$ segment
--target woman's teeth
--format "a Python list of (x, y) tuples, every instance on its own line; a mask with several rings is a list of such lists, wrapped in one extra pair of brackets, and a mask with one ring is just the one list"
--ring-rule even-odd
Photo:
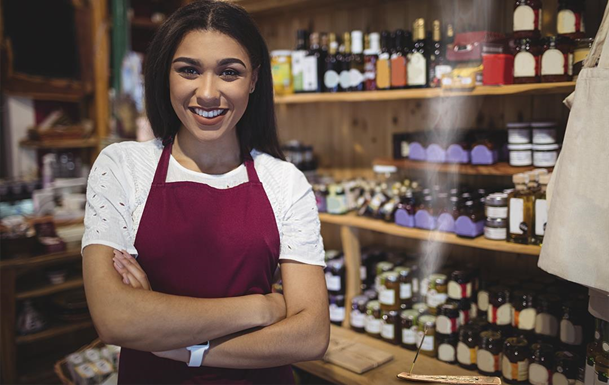
[(217, 116), (222, 114), (225, 111), (221, 109), (217, 110), (207, 111), (200, 109), (195, 108), (194, 111), (199, 115), (208, 118), (213, 118)]

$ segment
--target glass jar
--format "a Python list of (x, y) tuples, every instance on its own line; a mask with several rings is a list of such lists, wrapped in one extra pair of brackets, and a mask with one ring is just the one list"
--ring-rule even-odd
[(558, 34), (567, 37), (574, 39), (577, 38), (583, 38), (585, 34), (584, 11), (586, 2), (577, 0), (558, 0), (557, 25), (557, 30)]
[[(436, 317), (432, 315), (423, 315), (419, 317), (419, 330), (417, 334), (417, 339), (416, 343), (417, 347), (421, 344), (421, 341), (423, 341), (420, 352), (422, 354), (431, 357), (436, 357), (435, 338), (435, 333)], [(427, 334), (424, 333), (425, 327), (427, 330)]]
[(524, 38), (515, 40), (514, 63), (514, 83), (519, 84), (538, 83), (540, 80), (540, 61), (543, 49), (539, 40), (537, 39)]
[(390, 262), (385, 261), (381, 261), (376, 264), (375, 273), (376, 271), (375, 280), (375, 288), (379, 293), (381, 290), (381, 276), (385, 273), (390, 271), (394, 269), (394, 264)]
[(556, 122), (535, 122), (531, 124), (533, 129), (532, 141), (534, 145), (537, 144), (555, 144), (556, 140), (558, 127)]
[(429, 289), (426, 296), (427, 302), (429, 309), (430, 314), (435, 315), (437, 311), (437, 307), (446, 302), (448, 297), (447, 290), (447, 276), (443, 274), (432, 274), (429, 278)]
[(401, 324), (401, 335), (402, 337), (401, 346), (409, 350), (416, 350), (418, 346), (417, 347), (416, 343), (418, 328), (418, 322), (419, 312), (413, 309), (409, 309), (401, 312), (400, 316)]
[(342, 326), (342, 324), (345, 318), (345, 299), (344, 295), (329, 295), (329, 307), (330, 319), (331, 323), (338, 326)]
[(399, 278), (399, 282), (400, 286), (399, 295), (400, 299), (401, 309), (404, 310), (412, 306), (413, 293), (412, 286), (412, 282), (411, 269), (407, 267), (399, 266), (401, 267), (396, 267), (394, 271), (398, 272)]
[(470, 271), (462, 270), (458, 270), (451, 273), (451, 277), (447, 287), (448, 293), (448, 297), (452, 299), (458, 300), (463, 299), (468, 299), (472, 297), (473, 287), (472, 279), (472, 275)]
[(477, 307), (470, 299), (464, 298), (465, 299), (457, 300), (451, 299), (447, 300), (446, 304), (452, 304), (456, 305), (459, 312), (459, 317), (458, 321), (459, 325), (465, 325), (469, 323), (472, 319), (476, 318), (477, 314)]
[(520, 330), (534, 331), (535, 327), (537, 312), (535, 306), (535, 295), (533, 292), (522, 290), (518, 290), (513, 293), (512, 304), (512, 326)]
[(445, 335), (457, 333), (459, 326), (459, 309), (455, 303), (446, 303), (439, 306), (437, 311), (436, 326), (436, 333)]
[(562, 305), (562, 319), (560, 323), (560, 341), (564, 344), (568, 345), (573, 348), (577, 348), (583, 344), (583, 329), (587, 312), (587, 303), (574, 300), (569, 300)]
[(552, 385), (563, 385), (574, 384), (578, 376), (579, 369), (578, 368), (577, 357), (572, 353), (568, 351), (557, 351), (554, 356), (554, 369), (552, 377)]
[(426, 315), (430, 314), (428, 305), (424, 303), (415, 303), (414, 305), (413, 303), (412, 309), (417, 311), (420, 315)]
[(360, 333), (365, 333), (366, 310), (366, 306), (369, 300), (367, 296), (357, 296), (352, 299), (352, 304), (350, 316), (350, 325), (353, 330)]
[(554, 348), (551, 344), (537, 343), (531, 346), (531, 361), (529, 367), (529, 382), (533, 385), (550, 385), (554, 366)]
[(484, 233), (485, 238), (492, 240), (506, 241), (507, 237), (508, 220), (500, 218), (487, 218), (485, 222)]
[(531, 144), (531, 128), (530, 123), (516, 122), (507, 123), (508, 137), (508, 144)]
[(494, 331), (487, 331), (480, 333), (480, 341), (477, 353), (477, 366), (480, 373), (487, 376), (499, 376), (501, 372), (500, 364), (500, 360), (503, 344), (501, 333)]
[(510, 301), (510, 292), (508, 288), (504, 286), (495, 286), (489, 289), (489, 306), (487, 319), (490, 324), (501, 326), (511, 325), (512, 321), (511, 317), (512, 315), (512, 307)]
[(456, 334), (444, 335), (440, 334), (436, 334), (437, 344), (437, 358), (441, 361), (450, 364), (457, 364), (456, 353), (458, 341), (458, 335)]
[(514, 5), (513, 22), (513, 34), (515, 38), (538, 37), (541, 35), (542, 23), (542, 0), (516, 0)]
[(578, 76), (583, 66), (584, 61), (587, 57), (594, 41), (594, 38), (583, 38), (579, 39), (575, 40), (576, 47), (575, 45), (573, 64), (573, 70), (574, 80), (576, 80), (577, 74)]
[(328, 293), (332, 295), (339, 295), (345, 293), (345, 276), (346, 270), (344, 260), (343, 258), (337, 258), (331, 260), (327, 262), (325, 271), (325, 275)]
[(399, 276), (397, 272), (389, 272), (384, 274), (384, 285), (381, 286), (381, 290), (379, 293), (379, 301), (381, 305), (382, 310), (386, 312), (389, 311), (400, 311), (400, 303), (399, 299), (400, 287)]
[(459, 331), (459, 341), (457, 345), (457, 361), (460, 366), (468, 370), (475, 370), (477, 367), (476, 363), (477, 349), (479, 342), (481, 330), (475, 325), (463, 325)]
[(537, 297), (537, 303), (536, 308), (537, 312), (535, 326), (535, 331), (538, 336), (542, 338), (543, 341), (551, 343), (555, 341), (559, 331), (560, 307), (561, 297), (550, 294), (542, 294)]
[(533, 155), (532, 151), (533, 147), (531, 144), (508, 144), (509, 156), (509, 162), (510, 166), (517, 167), (531, 166), (533, 163)]
[(572, 41), (568, 38), (560, 36), (549, 36), (544, 39), (543, 53), (541, 60), (541, 82), (564, 82), (572, 80), (573, 68), (573, 60), (574, 46)]
[(555, 167), (557, 160), (560, 146), (557, 144), (547, 144), (543, 145), (533, 145), (533, 165), (536, 167)]
[(505, 339), (502, 358), (502, 373), (504, 381), (510, 384), (526, 384), (528, 379), (530, 353), (527, 340), (523, 338), (515, 337)]
[(477, 298), (478, 316), (481, 317), (487, 318), (487, 314), (489, 306), (489, 288), (496, 284), (496, 280), (480, 280), (480, 287), (477, 294)]
[(401, 328), (401, 325), (399, 313), (396, 311), (391, 311), (387, 312), (383, 312), (382, 315), (383, 324), (382, 322), (381, 336), (383, 340), (392, 344), (397, 345), (399, 344)]
[(379, 301), (369, 301), (366, 306), (367, 312), (365, 328), (366, 334), (374, 338), (381, 339), (382, 320), (381, 307)]
[(292, 68), (291, 59), (292, 52), (288, 50), (276, 50), (271, 52), (271, 63), (273, 86), (274, 91), (276, 95), (285, 95), (294, 94), (291, 66)]
[(485, 202), (485, 213), (486, 217), (490, 218), (501, 219), (508, 219), (508, 209), (507, 194), (499, 193), (494, 193), (486, 197)]

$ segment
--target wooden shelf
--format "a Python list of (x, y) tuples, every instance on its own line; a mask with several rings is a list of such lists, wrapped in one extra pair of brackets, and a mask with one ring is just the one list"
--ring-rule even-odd
[[(405, 159), (396, 160), (388, 158), (378, 158), (373, 161), (373, 165), (388, 165), (395, 166), (401, 169), (412, 170), (432, 170), (443, 173), (456, 173), (466, 175), (481, 175), (504, 176), (511, 176), (515, 174), (524, 172), (536, 169), (536, 167), (513, 167), (504, 162), (493, 165), (450, 164), (446, 163), (435, 163), (416, 161)], [(548, 171), (551, 172), (551, 167)]]
[(70, 279), (63, 283), (54, 285), (50, 284), (40, 287), (21, 292), (16, 294), (16, 299), (21, 300), (45, 296), (69, 290), (83, 287), (84, 282), (82, 277)]
[(412, 228), (402, 227), (392, 223), (388, 223), (381, 220), (372, 219), (358, 216), (352, 213), (344, 215), (333, 215), (324, 213), (320, 213), (320, 219), (322, 223), (334, 224), (349, 227), (364, 229), (405, 238), (415, 239), (438, 242), (480, 249), (536, 256), (539, 256), (541, 249), (539, 246), (514, 244), (503, 241), (494, 241), (481, 237), (473, 239), (460, 238), (453, 234)]
[[(367, 345), (388, 352), (394, 356), (394, 360), (360, 375), (324, 361), (315, 361), (296, 363), (296, 367), (336, 384), (402, 384), (406, 383), (396, 377), (400, 372), (408, 371), (416, 353), (411, 351), (345, 328), (331, 325), (331, 335)], [(469, 375), (478, 376), (478, 372), (468, 371), (456, 365), (451, 365), (420, 354), (413, 372), (417, 374), (460, 375)]]
[(80, 248), (72, 248), (74, 249), (69, 249), (64, 252), (48, 254), (38, 256), (8, 259), (0, 261), (0, 269), (15, 268), (21, 268), (25, 267), (30, 268), (59, 263), (67, 262), (80, 259), (81, 257), (81, 252)]
[(72, 139), (64, 140), (42, 141), (35, 141), (25, 140), (20, 142), (20, 146), (25, 148), (38, 149), (51, 149), (74, 148), (91, 148), (96, 147), (100, 144), (100, 140), (97, 138), (89, 138), (87, 139)]
[(162, 23), (156, 23), (149, 19), (144, 17), (136, 17), (131, 20), (130, 21), (131, 27), (136, 28), (145, 29), (153, 31), (157, 30)]
[(47, 329), (38, 333), (23, 336), (19, 336), (15, 339), (17, 344), (24, 344), (31, 343), (43, 340), (89, 328), (94, 326), (92, 320), (88, 320), (80, 322), (65, 324), (54, 325)]
[(355, 92), (333, 93), (320, 93), (298, 94), (275, 97), (275, 104), (282, 104), (318, 103), (337, 102), (357, 102), (380, 101), (441, 98), (447, 97), (517, 95), (563, 94), (567, 94), (573, 91), (575, 87), (575, 82), (563, 82), (561, 83), (541, 83), (521, 85), (493, 86), (481, 86), (477, 87), (471, 91), (455, 91), (429, 88), (423, 89), (392, 90), (382, 91)]

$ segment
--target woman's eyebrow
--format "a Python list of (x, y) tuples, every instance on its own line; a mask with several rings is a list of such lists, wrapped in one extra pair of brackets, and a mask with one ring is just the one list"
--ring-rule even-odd
[(201, 67), (201, 62), (198, 60), (186, 57), (179, 57), (172, 61), (174, 62), (171, 63), (182, 62), (196, 66)]
[[(247, 69), (247, 67), (243, 61), (237, 58), (226, 58), (217, 62), (217, 66), (222, 66), (235, 63), (241, 65)], [(172, 61), (172, 63), (181, 62), (182, 62), (195, 66), (202, 67), (202, 63), (198, 60), (186, 57), (179, 57)]]
[(243, 61), (239, 59), (235, 58), (225, 58), (227, 59), (223, 59), (218, 62), (218, 65), (221, 66), (229, 64), (234, 64), (232, 63), (240, 64), (244, 67), (247, 68), (247, 67)]

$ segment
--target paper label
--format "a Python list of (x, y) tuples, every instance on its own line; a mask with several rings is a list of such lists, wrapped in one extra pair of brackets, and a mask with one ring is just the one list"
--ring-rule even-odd
[(536, 17), (535, 12), (532, 7), (526, 5), (522, 5), (517, 7), (514, 11), (513, 18), (513, 31), (531, 31), (536, 29)]
[(541, 62), (541, 75), (562, 75), (566, 74), (566, 63), (565, 56), (560, 50), (556, 49), (550, 49), (545, 51), (542, 57)]
[(552, 377), (552, 385), (574, 385), (575, 383), (575, 379), (571, 380), (568, 379), (564, 374), (560, 373), (554, 373)]
[(547, 313), (542, 313), (536, 315), (535, 331), (536, 333), (548, 336), (553, 336), (551, 337), (557, 336), (558, 332), (559, 324), (557, 318)]
[(379, 295), (379, 301), (381, 304), (390, 306), (395, 305), (396, 296), (394, 290), (383, 289), (385, 290), (381, 290), (381, 291)]
[[(537, 313), (535, 308), (526, 308), (519, 312), (518, 311), (517, 319), (514, 320), (517, 328), (523, 330), (535, 330), (536, 317)], [(514, 310), (514, 316), (516, 313)]]
[(350, 77), (351, 87), (358, 87), (364, 82), (365, 78), (363, 74), (360, 71), (356, 69), (351, 69), (350, 72)]
[(366, 323), (365, 328), (366, 332), (367, 332), (371, 334), (379, 334), (381, 331), (382, 324), (382, 320), (381, 320), (374, 318), (374, 316), (370, 315), (366, 316)]
[(410, 57), (407, 65), (407, 69), (408, 85), (412, 86), (425, 85), (426, 83), (426, 59), (420, 52), (414, 52)]
[(544, 151), (546, 152), (539, 151), (535, 151), (533, 155), (534, 165), (537, 167), (553, 167), (556, 163), (558, 155), (558, 150), (554, 151)]
[(578, 32), (576, 26), (576, 16), (574, 12), (567, 9), (565, 9), (558, 12), (557, 19), (557, 30), (558, 34), (568, 34)]
[(519, 227), (524, 220), (524, 203), (523, 199), (515, 198), (510, 198), (510, 219), (509, 217), (510, 232), (511, 234), (515, 234), (522, 235), (523, 233), (522, 229)]
[(340, 77), (338, 73), (333, 70), (329, 70), (325, 72), (324, 77), (324, 82), (325, 86), (329, 89), (333, 89), (338, 85), (340, 81)]
[(410, 283), (401, 283), (400, 286), (400, 299), (404, 300), (411, 299), (412, 297), (412, 284)]
[(346, 70), (340, 72), (340, 84), (341, 88), (346, 90), (350, 88), (351, 84), (351, 78), (350, 71)]
[(472, 283), (460, 284), (454, 281), (449, 281), (447, 288), (449, 298), (456, 299), (470, 298), (472, 295)]
[(486, 350), (480, 349), (479, 348), (477, 356), (477, 365), (479, 370), (483, 371), (487, 373), (493, 373), (499, 371), (499, 355), (494, 355), (490, 352)]
[(364, 328), (365, 326), (366, 315), (356, 310), (353, 310), (350, 315), (350, 325), (356, 328)]
[(507, 229), (505, 228), (497, 228), (485, 227), (484, 230), (485, 238), (493, 240), (506, 240), (507, 236)]
[(341, 280), (340, 276), (335, 276), (328, 272), (325, 275), (327, 287), (327, 290), (330, 291), (339, 292), (341, 289)]
[(449, 344), (443, 344), (438, 346), (438, 356), (439, 360), (446, 362), (454, 362), (456, 358), (455, 357), (456, 353), (455, 351), (455, 347)]
[(511, 315), (512, 317), (512, 308), (511, 304), (502, 304), (499, 308), (495, 308), (493, 305), (489, 305), (488, 315), (487, 316), (489, 323), (493, 324), (502, 325), (510, 325), (512, 322)]
[(571, 345), (581, 345), (583, 340), (583, 335), (582, 326), (578, 325), (574, 325), (571, 321), (563, 319), (560, 324), (560, 339), (563, 343)]
[(412, 345), (416, 344), (416, 338), (417, 328), (415, 327), (411, 327), (413, 328), (402, 329), (402, 343), (408, 345)]
[(489, 296), (487, 291), (479, 291), (477, 297), (477, 301), (478, 307), (480, 311), (484, 312), (488, 311), (489, 303)]
[(340, 322), (344, 321), (345, 317), (345, 308), (343, 307), (338, 307), (337, 305), (333, 304), (329, 306), (330, 320), (333, 322)]
[(514, 77), (536, 77), (536, 60), (534, 56), (529, 52), (524, 51), (516, 54), (514, 61)]
[(487, 217), (494, 218), (507, 218), (508, 212), (508, 208), (506, 207), (498, 207), (486, 206), (486, 213)]
[(458, 325), (457, 319), (453, 320), (443, 315), (441, 315), (436, 318), (436, 331), (442, 334), (451, 334), (457, 331)]
[(444, 304), (448, 298), (448, 295), (445, 293), (438, 293), (434, 290), (430, 290), (427, 294), (426, 298), (428, 306), (434, 308), (438, 307), (440, 305)]
[(532, 164), (533, 159), (531, 150), (517, 151), (513, 150), (509, 152), (509, 159), (510, 165), (517, 166), (527, 166)]
[(502, 361), (502, 373), (504, 377), (510, 380), (514, 380), (519, 382), (527, 380), (528, 376), (529, 363), (528, 359), (515, 363), (510, 362), (506, 356), (503, 356)]
[(546, 225), (547, 223), (548, 211), (547, 200), (543, 199), (536, 199), (535, 202), (535, 234), (541, 236), (545, 234)]
[[(429, 352), (434, 350), (435, 339), (433, 335), (427, 335), (424, 339), (421, 349), (423, 351), (427, 351)], [(417, 334), (417, 347), (421, 342), (423, 338), (424, 334), (422, 331), (418, 331)]]
[(294, 87), (294, 91), (304, 91), (303, 74), (304, 59), (306, 56), (306, 51), (292, 51), (292, 72)]
[(549, 385), (550, 378), (551, 372), (543, 366), (539, 364), (535, 363), (531, 363), (529, 367), (529, 382), (533, 385)]
[(393, 340), (395, 337), (395, 329), (394, 325), (383, 323), (381, 332), (381, 336), (386, 339)]
[(303, 61), (303, 91), (318, 91), (318, 82), (317, 59), (315, 56), (306, 56)]
[(469, 365), (476, 364), (476, 348), (469, 348), (464, 342), (459, 342), (457, 346), (457, 358), (458, 362), (464, 365)]

